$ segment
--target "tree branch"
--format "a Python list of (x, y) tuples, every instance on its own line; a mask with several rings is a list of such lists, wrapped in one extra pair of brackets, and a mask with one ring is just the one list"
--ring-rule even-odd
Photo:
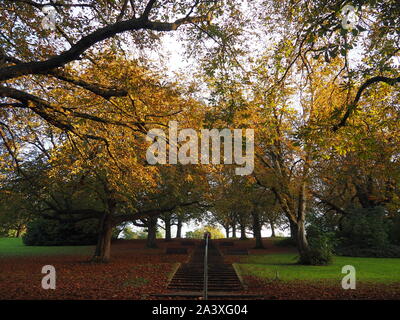
[(369, 79), (365, 82), (361, 86), (358, 90), (356, 96), (351, 105), (349, 105), (346, 112), (340, 122), (331, 129), (335, 132), (340, 128), (346, 125), (347, 120), (356, 109), (359, 101), (362, 95), (363, 91), (373, 84), (380, 82), (383, 82), (392, 86), (393, 86), (397, 83), (400, 83), (400, 77), (395, 78), (391, 78), (382, 76), (377, 76)]
[(158, 31), (172, 31), (178, 29), (181, 25), (191, 23), (201, 22), (210, 20), (211, 16), (200, 16), (198, 17), (187, 17), (179, 19), (172, 23), (168, 22), (150, 21), (135, 18), (124, 21), (120, 21), (108, 26), (99, 29), (82, 38), (68, 50), (60, 54), (43, 61), (35, 61), (18, 64), (17, 65), (0, 68), (0, 81), (4, 81), (25, 75), (43, 73), (62, 66), (77, 59), (89, 48), (95, 44), (123, 32), (144, 29)]
[(94, 84), (86, 82), (80, 79), (75, 79), (66, 73), (56, 70), (55, 71), (51, 71), (44, 73), (52, 76), (60, 80), (79, 86), (92, 92), (106, 99), (113, 97), (118, 97), (127, 96), (128, 94), (127, 90), (116, 88), (111, 88), (103, 87), (98, 84)]
[[(73, 126), (67, 122), (50, 115), (47, 110), (51, 110), (56, 113), (56, 110), (44, 100), (31, 94), (12, 88), (0, 86), (0, 97), (8, 97), (19, 101), (23, 103), (17, 106), (24, 106), (30, 109), (41, 117), (48, 122), (56, 127), (65, 131), (73, 131)], [(35, 106), (30, 106), (29, 102), (33, 102)]]
[(144, 11), (142, 15), (142, 19), (147, 20), (148, 20), (148, 19), (150, 12), (154, 5), (156, 1), (157, 0), (150, 0), (147, 4)]
[(44, 3), (39, 3), (29, 0), (7, 0), (5, 1), (17, 3), (15, 2), (24, 3), (30, 5), (39, 9), (41, 9), (45, 6), (62, 7), (95, 7), (91, 4), (87, 4), (81, 3), (83, 4), (77, 3), (73, 4), (57, 3), (50, 1), (52, 2)]
[(117, 224), (121, 223), (125, 221), (132, 221), (148, 217), (161, 215), (163, 213), (171, 211), (177, 208), (178, 207), (185, 207), (190, 206), (194, 204), (198, 204), (200, 202), (196, 201), (191, 201), (191, 202), (175, 204), (168, 207), (156, 209), (151, 209), (135, 212), (137, 213), (131, 214), (125, 214), (113, 217)]
[(348, 214), (345, 210), (336, 205), (328, 200), (323, 198), (322, 196), (315, 192), (311, 192), (313, 196), (319, 199), (320, 203), (327, 205), (332, 209), (337, 212), (344, 215)]

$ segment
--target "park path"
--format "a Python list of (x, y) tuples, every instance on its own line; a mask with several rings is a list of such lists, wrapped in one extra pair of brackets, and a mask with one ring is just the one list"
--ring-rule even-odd
[[(203, 241), (201, 244), (196, 247), (189, 262), (181, 265), (170, 282), (167, 288), (169, 292), (178, 294), (179, 292), (183, 294), (187, 293), (202, 292), (204, 283), (204, 262), (205, 246)], [(212, 241), (210, 241), (208, 251), (208, 290), (210, 295), (217, 292), (236, 292), (244, 290), (232, 264), (224, 263), (223, 258), (215, 246)]]

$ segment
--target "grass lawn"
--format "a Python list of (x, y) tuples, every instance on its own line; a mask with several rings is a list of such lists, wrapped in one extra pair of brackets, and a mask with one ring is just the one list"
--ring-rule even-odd
[(315, 281), (322, 280), (331, 280), (340, 281), (346, 275), (341, 273), (342, 267), (346, 265), (351, 265), (355, 267), (357, 281), (387, 283), (400, 282), (400, 259), (390, 258), (370, 258), (348, 257), (341, 257), (335, 256), (332, 264), (328, 266), (304, 266), (296, 264), (296, 254), (271, 254), (267, 255), (254, 255), (246, 257), (242, 262), (237, 265), (242, 275), (251, 275), (270, 280), (275, 278), (277, 271), (279, 274), (279, 278), (284, 281), (303, 280)]
[[(177, 265), (186, 261), (188, 255), (166, 255), (161, 248), (156, 250), (143, 248), (146, 241), (135, 240), (114, 242), (111, 252), (111, 261), (107, 263), (88, 263), (94, 252), (94, 246), (24, 246), (21, 239), (0, 238), (0, 300), (31, 299), (65, 299), (69, 300), (92, 299), (96, 300), (111, 299), (152, 299), (151, 294), (163, 293), (170, 277)], [(41, 290), (41, 284), (44, 276), (41, 271), (44, 265), (53, 265), (56, 269), (57, 274), (56, 290)], [(159, 245), (167, 245), (161, 239)]]
[(0, 257), (23, 256), (48, 255), (89, 255), (93, 253), (94, 247), (92, 246), (25, 246), (23, 243), (21, 238), (0, 238)]

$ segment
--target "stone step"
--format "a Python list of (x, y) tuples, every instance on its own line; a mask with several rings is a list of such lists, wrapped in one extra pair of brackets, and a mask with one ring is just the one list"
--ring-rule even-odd
[[(210, 242), (208, 261), (208, 291), (217, 291), (222, 292), (239, 291), (243, 290), (241, 283), (232, 265), (224, 263), (222, 257), (217, 249)], [(204, 258), (205, 250), (201, 247), (196, 247), (189, 262), (181, 266), (172, 279), (167, 288), (170, 291), (183, 291), (187, 292), (192, 291), (202, 291), (204, 287)]]

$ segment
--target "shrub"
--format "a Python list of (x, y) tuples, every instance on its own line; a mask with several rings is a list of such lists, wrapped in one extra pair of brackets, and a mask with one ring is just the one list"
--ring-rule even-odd
[(362, 208), (353, 210), (342, 219), (342, 230), (337, 234), (341, 239), (340, 247), (355, 246), (361, 248), (383, 248), (389, 245), (389, 231), (390, 223), (385, 216), (385, 210), (381, 207), (377, 207), (373, 208)]
[(348, 215), (343, 218), (342, 225), (342, 230), (337, 234), (340, 238), (340, 242), (335, 250), (336, 254), (344, 256), (363, 257), (367, 257), (396, 258), (400, 257), (400, 238), (399, 234), (400, 230), (400, 221), (397, 217), (392, 220), (388, 219), (384, 208), (379, 207), (373, 208), (361, 208), (350, 211)]
[(30, 246), (50, 246), (73, 245), (89, 245), (97, 243), (98, 233), (98, 221), (93, 219), (88, 220), (76, 223), (59, 222), (58, 220), (52, 220), (40, 218), (29, 223), (27, 227), (27, 231), (23, 238), (24, 244)]
[(299, 262), (300, 264), (319, 265), (327, 265), (332, 263), (334, 242), (335, 243), (334, 233), (325, 233), (315, 228), (309, 226), (307, 236), (308, 234), (309, 251), (301, 256), (300, 255)]
[(371, 248), (360, 247), (356, 245), (351, 245), (353, 246), (341, 247), (335, 249), (335, 253), (342, 256), (361, 257), (365, 257), (388, 258), (400, 258), (400, 246), (392, 245), (388, 245), (385, 247), (369, 247)]
[(300, 264), (319, 265), (327, 265), (332, 263), (333, 251), (334, 246), (336, 243), (335, 233), (331, 231), (329, 227), (325, 224), (323, 220), (318, 218), (317, 216), (313, 216), (313, 217), (309, 219), (309, 223), (306, 228), (306, 232), (309, 245), (309, 251), (301, 256), (300, 255), (299, 262)]
[(393, 218), (390, 228), (389, 233), (389, 238), (392, 244), (399, 245), (400, 245), (400, 216), (396, 216), (398, 217)]
[(299, 264), (308, 265), (328, 265), (332, 263), (332, 251), (324, 249), (318, 248), (310, 248), (310, 250), (305, 254), (299, 257)]

